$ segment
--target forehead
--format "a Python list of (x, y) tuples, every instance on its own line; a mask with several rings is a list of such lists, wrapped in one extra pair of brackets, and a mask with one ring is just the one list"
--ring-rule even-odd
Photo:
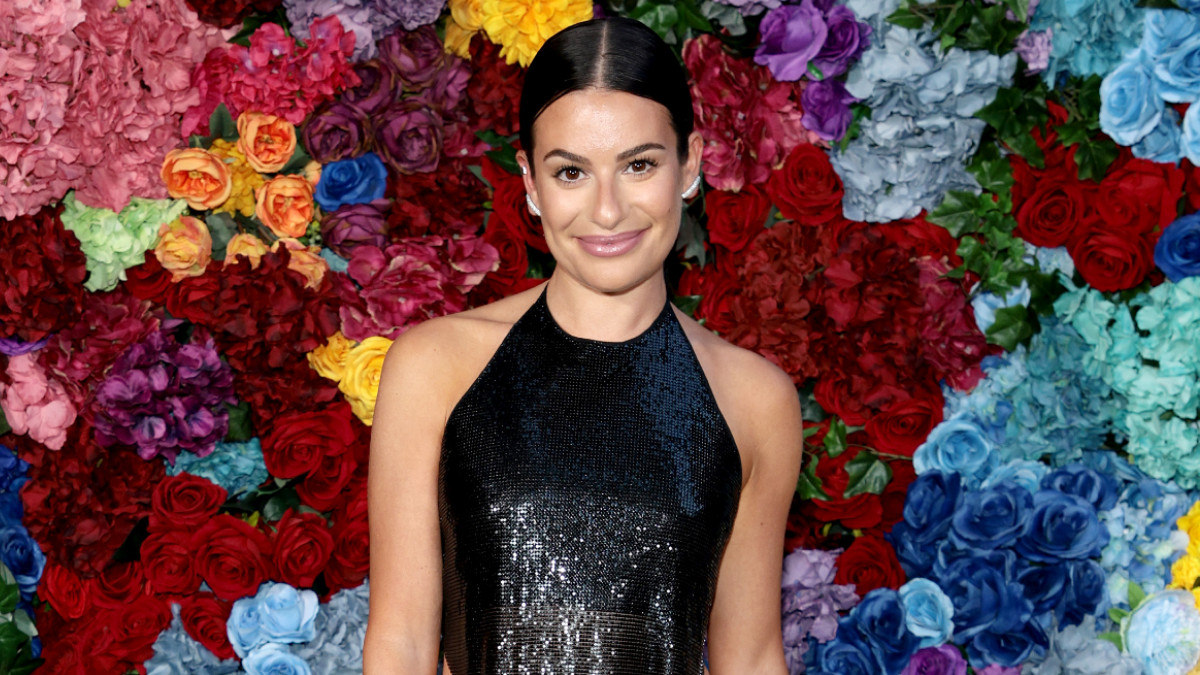
[(667, 147), (673, 147), (675, 133), (671, 125), (669, 113), (665, 106), (653, 100), (625, 92), (606, 90), (588, 89), (568, 93), (547, 107), (534, 123), (538, 155), (557, 149), (564, 149), (584, 155), (614, 153), (645, 142), (657, 142)]

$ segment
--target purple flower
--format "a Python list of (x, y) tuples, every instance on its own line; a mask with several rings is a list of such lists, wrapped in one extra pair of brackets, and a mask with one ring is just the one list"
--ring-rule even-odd
[(48, 343), (51, 334), (36, 341), (30, 342), (26, 342), (18, 338), (0, 338), (0, 353), (9, 356), (17, 356), (29, 353), (42, 348)]
[[(1031, 31), (1027, 30), (1020, 35), (1014, 51), (1027, 63), (1027, 72), (1031, 74), (1042, 72), (1049, 66), (1049, 60), (1052, 49), (1052, 28), (1044, 31)], [(1032, 17), (1032, 2), (1030, 12)]]
[(354, 247), (365, 244), (383, 248), (387, 245), (385, 211), (389, 203), (387, 199), (378, 199), (370, 202), (344, 206), (324, 218), (321, 227), (321, 234), (324, 245), (343, 257), (349, 258)]
[(825, 19), (827, 26), (827, 37), (822, 47), (813, 60), (813, 65), (822, 72), (823, 80), (839, 75), (847, 71), (851, 62), (857, 59), (869, 45), (869, 37), (872, 31), (868, 24), (857, 21), (853, 11), (844, 5), (835, 5), (829, 12)]
[(783, 589), (783, 638), (786, 657), (792, 672), (797, 672), (809, 646), (811, 637), (822, 643), (832, 640), (836, 634), (839, 612), (852, 608), (859, 600), (851, 585), (833, 585), (838, 550), (828, 551), (798, 549), (785, 556), (782, 583)]
[(429, 26), (423, 26), (414, 32), (394, 31), (380, 42), (379, 59), (392, 70), (401, 86), (408, 92), (419, 92), (431, 86), (438, 77), (440, 71), (450, 63), (450, 56), (445, 52), (442, 42), (438, 39), (436, 30)]
[(354, 72), (360, 78), (361, 84), (344, 92), (341, 99), (352, 104), (369, 116), (375, 113), (392, 102), (396, 95), (396, 79), (392, 70), (377, 59), (354, 64)]
[(858, 100), (848, 92), (841, 80), (827, 79), (808, 84), (800, 98), (804, 110), (802, 121), (804, 126), (818, 135), (822, 139), (832, 141), (840, 139), (845, 133), (852, 119), (852, 114), (848, 105)]
[(774, 77), (781, 81), (796, 81), (805, 76), (809, 63), (821, 50), (827, 38), (827, 26), (821, 11), (814, 6), (812, 0), (804, 0), (800, 5), (784, 5), (768, 12), (760, 24), (761, 44), (756, 50), (754, 58), (755, 63), (768, 67)]
[(377, 150), (387, 165), (401, 174), (435, 171), (442, 151), (443, 135), (443, 122), (437, 112), (419, 100), (409, 100), (393, 104), (381, 112), (376, 131)]
[(422, 26), (433, 23), (441, 14), (446, 4), (446, 0), (368, 0), (367, 7), (372, 11), (373, 21), (385, 22), (392, 26), (399, 24), (405, 31), (413, 31)]
[(371, 138), (368, 132), (369, 123), (367, 114), (355, 105), (342, 101), (331, 101), (319, 106), (309, 117), (302, 128), (302, 139), (305, 148), (314, 159), (323, 164), (358, 156), (370, 149)]
[(952, 645), (942, 645), (937, 647), (929, 647), (921, 649), (914, 654), (908, 664), (901, 673), (901, 675), (967, 675), (967, 663), (963, 658), (958, 649)]

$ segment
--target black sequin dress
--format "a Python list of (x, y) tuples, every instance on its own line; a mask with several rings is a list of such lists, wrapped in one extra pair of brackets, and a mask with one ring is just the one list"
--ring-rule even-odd
[(544, 288), (538, 299), (511, 329), (487, 365), (452, 411), (443, 438), (438, 484), (443, 565), (443, 646), (451, 675), (701, 675), (702, 655), (720, 560), (731, 531), (740, 495), (742, 471), (737, 447), (694, 352), (668, 301), (647, 331), (625, 342), (604, 342), (566, 334), (549, 313)]

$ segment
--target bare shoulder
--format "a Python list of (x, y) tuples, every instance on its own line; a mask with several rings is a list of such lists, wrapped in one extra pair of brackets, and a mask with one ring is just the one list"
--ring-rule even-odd
[(744, 477), (748, 477), (761, 448), (766, 447), (774, 434), (782, 428), (799, 425), (800, 407), (795, 384), (785, 371), (758, 353), (730, 343), (679, 310), (675, 311), (695, 352), (719, 406), (730, 427), (742, 456)]

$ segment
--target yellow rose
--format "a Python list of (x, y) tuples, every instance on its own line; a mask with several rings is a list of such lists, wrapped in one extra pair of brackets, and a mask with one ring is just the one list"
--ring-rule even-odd
[(295, 151), (297, 143), (295, 127), (287, 120), (271, 115), (255, 112), (243, 112), (238, 116), (237, 125), (239, 137), (237, 144), (249, 164), (259, 173), (275, 173), (286, 165)]
[(1190, 555), (1185, 555), (1177, 560), (1172, 566), (1172, 579), (1171, 588), (1177, 588), (1186, 590), (1190, 590), (1196, 585), (1196, 581), (1200, 578), (1200, 558)]
[(294, 175), (278, 175), (265, 183), (256, 190), (256, 216), (274, 233), (280, 237), (299, 237), (305, 234), (314, 215), (313, 188), (305, 177)]
[(328, 264), (319, 254), (320, 246), (306, 246), (296, 238), (281, 238), (271, 245), (271, 251), (275, 252), (282, 246), (290, 250), (288, 268), (304, 275), (308, 281), (306, 285), (310, 288), (316, 289), (320, 288), (325, 272), (329, 269)]
[(354, 343), (338, 331), (329, 338), (326, 344), (320, 346), (310, 352), (306, 355), (310, 366), (321, 376), (334, 381), (340, 381), (345, 373), (347, 357)]
[(230, 173), (224, 161), (219, 157), (202, 148), (173, 149), (166, 154), (161, 171), (161, 176), (171, 197), (185, 199), (191, 208), (198, 210), (209, 210), (218, 207), (228, 199), (232, 190), (232, 183)]
[(196, 218), (185, 215), (169, 223), (163, 223), (159, 230), (159, 239), (154, 250), (155, 255), (164, 269), (172, 273), (172, 281), (177, 282), (184, 278), (202, 275), (211, 259), (212, 243), (211, 235), (205, 223)]
[(256, 269), (260, 263), (262, 256), (269, 250), (266, 244), (255, 235), (247, 233), (240, 233), (233, 236), (227, 244), (225, 261), (234, 262), (236, 256), (243, 256), (250, 260), (252, 269)]
[(368, 426), (372, 425), (375, 404), (383, 361), (393, 341), (384, 337), (372, 336), (351, 349), (345, 360), (345, 371), (339, 383), (339, 388), (347, 398), (355, 415)]

